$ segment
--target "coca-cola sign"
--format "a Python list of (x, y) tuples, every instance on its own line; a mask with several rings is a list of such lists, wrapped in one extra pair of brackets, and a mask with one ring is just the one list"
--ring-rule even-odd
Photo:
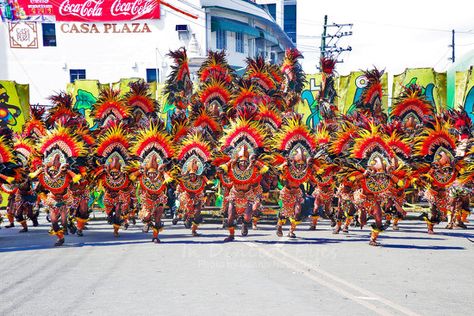
[(62, 0), (56, 1), (50, 0), (18, 0), (19, 6), (23, 8), (27, 16), (42, 15), (50, 15), (55, 16), (56, 21), (73, 22), (77, 21), (98, 22), (121, 21), (128, 21), (142, 19), (160, 19), (160, 0)]

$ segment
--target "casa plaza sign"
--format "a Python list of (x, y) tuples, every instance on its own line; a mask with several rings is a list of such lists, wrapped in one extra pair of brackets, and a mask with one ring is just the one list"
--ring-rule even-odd
[(83, 33), (87, 34), (104, 33), (150, 33), (152, 32), (150, 28), (147, 23), (140, 23), (135, 23), (61, 23), (59, 27), (61, 32), (69, 34), (76, 34)]

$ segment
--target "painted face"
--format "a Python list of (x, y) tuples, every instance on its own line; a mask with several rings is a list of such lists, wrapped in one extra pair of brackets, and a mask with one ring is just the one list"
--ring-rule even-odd
[(57, 166), (53, 165), (51, 165), (47, 167), (47, 171), (49, 176), (54, 177), (58, 176), (60, 171), (60, 170)]
[(157, 171), (154, 169), (150, 171), (147, 171), (147, 176), (150, 180), (154, 180), (157, 179), (158, 175)]
[(380, 98), (376, 98), (374, 104), (374, 111), (376, 115), (381, 115), (382, 113), (382, 107), (381, 100)]
[(209, 110), (214, 116), (218, 116), (220, 113), (221, 106), (217, 100), (213, 100), (209, 105)]
[(239, 160), (238, 164), (238, 168), (241, 170), (243, 170), (247, 169), (247, 168), (249, 164), (250, 163), (246, 160)]
[(110, 172), (111, 177), (114, 179), (118, 179), (121, 173), (119, 169), (112, 169)]
[(307, 165), (305, 161), (301, 161), (301, 160), (299, 161), (295, 161), (294, 164), (295, 169), (302, 172), (303, 171), (306, 169)]
[(61, 169), (61, 165), (60, 158), (58, 154), (56, 154), (51, 162), (47, 164), (46, 169), (46, 171), (50, 177), (57, 177), (60, 173)]

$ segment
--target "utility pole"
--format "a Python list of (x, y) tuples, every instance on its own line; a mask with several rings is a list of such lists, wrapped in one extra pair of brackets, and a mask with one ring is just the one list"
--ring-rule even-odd
[(451, 60), (453, 64), (455, 61), (455, 31), (453, 28), (452, 33), (452, 41), (451, 45), (448, 46), (452, 48), (452, 54), (450, 58), (448, 59)]
[[(328, 22), (328, 16), (325, 14), (324, 19), (323, 32), (321, 38), (321, 48), (320, 46), (321, 54), (321, 58), (325, 57), (330, 56), (335, 54), (337, 58), (342, 52), (353, 50), (351, 46), (344, 47), (337, 46), (339, 39), (343, 37), (352, 35), (352, 31), (344, 31), (344, 28), (352, 29), (353, 23), (345, 24), (338, 24), (334, 23), (329, 25)], [(327, 29), (332, 27), (337, 29), (334, 34), (327, 34)], [(337, 60), (337, 62), (343, 62), (343, 60)], [(333, 40), (336, 41), (331, 45), (330, 45)]]
[(323, 32), (321, 38), (321, 58), (325, 57), (326, 44), (327, 28), (327, 23), (328, 17), (326, 14), (324, 17)]

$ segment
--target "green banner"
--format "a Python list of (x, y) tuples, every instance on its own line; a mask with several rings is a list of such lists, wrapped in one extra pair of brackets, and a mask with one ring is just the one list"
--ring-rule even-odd
[(474, 123), (474, 68), (472, 65), (468, 71), (460, 72), (456, 72), (456, 86), (455, 101), (454, 108), (464, 108), (467, 113), (470, 117)]

